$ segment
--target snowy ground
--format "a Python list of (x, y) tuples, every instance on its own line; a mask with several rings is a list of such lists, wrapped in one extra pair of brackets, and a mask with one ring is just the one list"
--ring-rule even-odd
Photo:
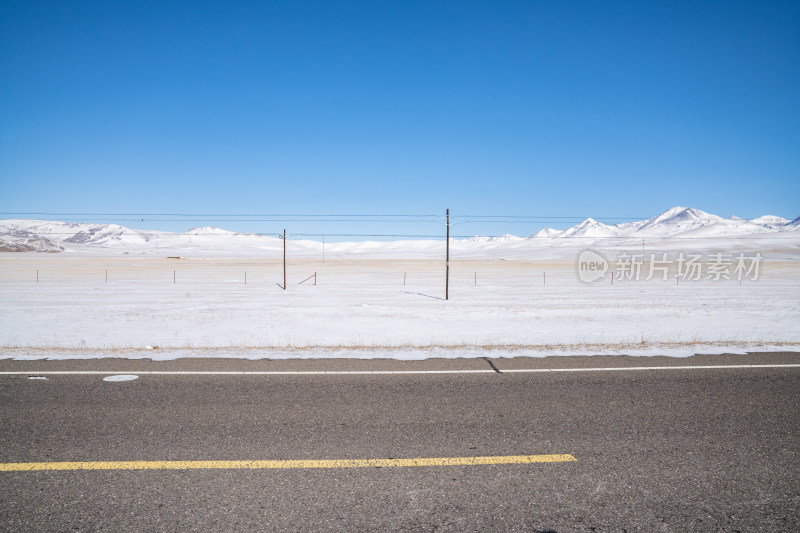
[[(17, 253), (0, 255), (0, 357), (144, 357), (163, 359), (186, 356), (232, 357), (390, 357), (399, 358), (507, 356), (562, 354), (607, 354), (676, 355), (800, 349), (800, 261), (776, 253), (762, 263), (758, 280), (676, 281), (671, 270), (669, 280), (602, 280), (587, 285), (578, 279), (573, 249), (572, 259), (512, 260), (471, 259), (455, 255), (451, 264), (450, 301), (444, 301), (444, 265), (442, 260), (336, 259), (307, 258), (289, 261), (287, 291), (281, 290), (282, 266), (275, 256), (269, 260), (208, 258), (172, 259), (142, 255)], [(317, 284), (298, 282), (317, 272)]]

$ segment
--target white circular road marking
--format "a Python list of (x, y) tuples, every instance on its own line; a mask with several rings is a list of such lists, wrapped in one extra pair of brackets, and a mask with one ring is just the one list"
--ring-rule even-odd
[(103, 377), (103, 381), (112, 381), (116, 382), (121, 381), (129, 381), (137, 379), (140, 376), (136, 375), (112, 375), (104, 378)]

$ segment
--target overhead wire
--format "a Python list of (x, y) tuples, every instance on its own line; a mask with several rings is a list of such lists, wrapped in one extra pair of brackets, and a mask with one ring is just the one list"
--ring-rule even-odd
[[(57, 222), (83, 223), (96, 222), (118, 223), (123, 222), (174, 222), (213, 223), (226, 222), (249, 223), (336, 223), (417, 224), (427, 224), (446, 225), (445, 216), (440, 214), (421, 214), (403, 213), (381, 214), (340, 213), (316, 214), (279, 214), (257, 213), (246, 214), (222, 213), (104, 213), (15, 212), (0, 212), (0, 216), (14, 215), (19, 216), (54, 216), (65, 217)], [(462, 226), (468, 224), (504, 224), (527, 225), (579, 223), (591, 217), (564, 216), (502, 215), (496, 214), (472, 215), (450, 215), (450, 226)], [(299, 232), (290, 234), (298, 237), (409, 238), (444, 239), (444, 235), (424, 233)], [(175, 232), (152, 230), (130, 230), (143, 236), (169, 235), (219, 235), (219, 233), (197, 231)], [(570, 236), (571, 239), (616, 240), (639, 240), (639, 236)], [(597, 217), (594, 219), (646, 222), (649, 218), (637, 217)], [(451, 235), (455, 239), (468, 239), (478, 237), (493, 239), (503, 235)], [(716, 236), (712, 238), (747, 239), (761, 237), (757, 235), (744, 235)], [(277, 232), (230, 232), (239, 235), (277, 235)], [(709, 236), (675, 236), (670, 239), (707, 239)], [(48, 232), (49, 235), (74, 235), (74, 232)], [(683, 222), (659, 221), (659, 224), (678, 225)], [(644, 237), (651, 241), (660, 237)], [(521, 238), (536, 239), (535, 235)], [(96, 218), (92, 217), (114, 217), (110, 218)], [(154, 218), (150, 217), (171, 217), (167, 218)]]
[[(445, 223), (445, 216), (435, 214), (360, 214), (356, 213), (300, 214), (277, 214), (187, 213), (89, 213), (29, 212), (0, 212), (0, 216), (12, 215), (21, 216), (48, 216), (71, 217), (57, 221), (69, 222), (102, 221), (125, 222), (329, 222), (344, 223), (348, 222), (401, 223)], [(472, 223), (489, 224), (554, 224), (579, 223), (591, 218), (597, 221), (645, 221), (655, 217), (633, 217), (611, 216), (596, 217), (579, 216), (481, 215), (454, 215), (450, 217), (450, 225), (460, 225)], [(681, 224), (684, 222), (659, 221), (660, 224)], [(178, 218), (150, 218), (152, 217), (180, 217)], [(117, 217), (136, 217), (121, 219)]]

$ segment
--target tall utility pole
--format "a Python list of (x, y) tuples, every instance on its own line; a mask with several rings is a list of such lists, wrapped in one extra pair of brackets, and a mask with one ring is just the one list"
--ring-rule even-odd
[(287, 287), (286, 278), (286, 231), (284, 228), (283, 235), (283, 279), (284, 283), (283, 284), (283, 288), (285, 291)]
[(449, 209), (446, 210), (447, 228), (447, 239), (446, 237), (447, 242), (446, 247), (446, 300), (449, 300), (449, 240), (450, 230)]

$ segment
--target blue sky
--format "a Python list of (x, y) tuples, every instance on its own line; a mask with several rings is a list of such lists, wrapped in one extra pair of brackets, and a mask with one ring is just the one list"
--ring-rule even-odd
[[(182, 231), (206, 223), (237, 230), (272, 232), (290, 224), (290, 233), (439, 233), (441, 221), (395, 222), (366, 217), (360, 222), (282, 220), (215, 215), (270, 214), (370, 214), (455, 215), (523, 215), (543, 218), (523, 223), (464, 223), (457, 230), (466, 234), (532, 233), (545, 225), (564, 227), (556, 217), (595, 217), (607, 222), (654, 215), (676, 205), (691, 206), (724, 216), (800, 216), (800, 2), (570, 2), (204, 2), (33, 2), (10, 0), (0, 6), (0, 212), (76, 213), (73, 219), (117, 221), (128, 226)], [(213, 215), (172, 222), (150, 213)], [(94, 213), (137, 214), (130, 216), (88, 216)]]

